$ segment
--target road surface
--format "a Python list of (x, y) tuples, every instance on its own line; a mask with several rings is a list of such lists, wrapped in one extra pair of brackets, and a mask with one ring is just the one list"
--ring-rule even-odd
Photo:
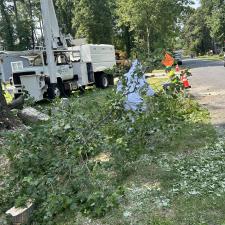
[(220, 128), (225, 128), (225, 69), (223, 61), (211, 61), (195, 59), (188, 59), (184, 61), (184, 65), (190, 68), (193, 75), (190, 80), (192, 87), (191, 92), (197, 99), (200, 103), (208, 109), (211, 115), (213, 125), (214, 125)]

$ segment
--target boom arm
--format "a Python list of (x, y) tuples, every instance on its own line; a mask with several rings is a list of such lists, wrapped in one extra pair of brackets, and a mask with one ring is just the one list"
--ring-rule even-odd
[(50, 82), (51, 84), (55, 84), (57, 83), (56, 70), (56, 64), (54, 54), (54, 50), (65, 50), (67, 49), (67, 45), (65, 39), (62, 35), (60, 31), (54, 7), (53, 2), (52, 0), (40, 0), (41, 2), (41, 10), (43, 21), (43, 30), (46, 49), (47, 58), (49, 75), (50, 77)]

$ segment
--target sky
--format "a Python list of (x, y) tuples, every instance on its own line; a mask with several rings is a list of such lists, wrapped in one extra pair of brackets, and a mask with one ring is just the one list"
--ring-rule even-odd
[(200, 0), (194, 0), (195, 4), (194, 7), (196, 8), (200, 6)]

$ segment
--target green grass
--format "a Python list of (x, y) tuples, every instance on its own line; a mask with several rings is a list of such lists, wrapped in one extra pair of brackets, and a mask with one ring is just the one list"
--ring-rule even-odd
[[(219, 189), (216, 186), (211, 194), (210, 187), (216, 179), (222, 182), (224, 178), (225, 166), (223, 143), (217, 140), (216, 133), (209, 121), (209, 116), (207, 112), (198, 107), (194, 101), (184, 100), (184, 104), (179, 105), (176, 101), (171, 101), (169, 108), (163, 108), (164, 102), (157, 103), (157, 99), (151, 103), (155, 114), (152, 119), (155, 120), (155, 126), (159, 129), (165, 129), (167, 133), (160, 133), (152, 140), (151, 135), (143, 137), (149, 140), (150, 146), (134, 160), (130, 160), (127, 164), (129, 171), (128, 175), (123, 175), (119, 183), (125, 187), (124, 197), (120, 202), (119, 207), (108, 212), (103, 218), (95, 219), (76, 212), (73, 214), (66, 212), (55, 218), (58, 225), (132, 225), (223, 225), (225, 221), (225, 197), (216, 195)], [(112, 94), (112, 89), (100, 91), (94, 89), (89, 91), (84, 95), (78, 97), (77, 94), (70, 98), (70, 103), (78, 102), (76, 112), (79, 115), (85, 115), (90, 113), (98, 115), (99, 109), (104, 108)], [(156, 90), (166, 79), (151, 78), (150, 83)], [(49, 105), (35, 105), (44, 112), (47, 112), (57, 104), (54, 103)], [(146, 130), (152, 124), (151, 120), (146, 120)], [(205, 188), (200, 188), (204, 180), (201, 177), (208, 181)], [(138, 126), (136, 126), (137, 132), (133, 139), (139, 140)], [(200, 191), (202, 195), (187, 194), (194, 191)], [(196, 167), (199, 170), (196, 182), (194, 176)], [(179, 113), (183, 113), (185, 119), (181, 121)], [(174, 118), (174, 127), (172, 122), (167, 119)], [(172, 112), (177, 115), (169, 115), (168, 112)], [(116, 122), (112, 121), (112, 125), (117, 126)], [(187, 186), (180, 186), (186, 181)], [(107, 164), (107, 171), (110, 173), (108, 169), (111, 166)], [(114, 128), (113, 126), (109, 129), (113, 132)], [(139, 126), (144, 126), (141, 122)], [(177, 106), (177, 110), (173, 109)], [(159, 110), (157, 113), (157, 106)]]
[(152, 77), (153, 78), (148, 78), (147, 81), (153, 89), (155, 91), (161, 91), (163, 88), (163, 84), (166, 84), (164, 83), (169, 82), (169, 78), (164, 77), (160, 78), (162, 77), (158, 78)]
[(159, 73), (165, 73), (165, 69), (159, 69), (158, 70), (154, 70), (152, 71), (153, 75), (155, 72), (156, 74)]
[(200, 59), (212, 61), (220, 61), (224, 60), (224, 57), (222, 56), (216, 55), (210, 56), (204, 55), (206, 56), (199, 56), (198, 58)]
[[(121, 202), (120, 207), (109, 213), (103, 218), (99, 219), (94, 219), (85, 217), (80, 214), (76, 218), (68, 220), (66, 224), (64, 218), (59, 225), (75, 225), (86, 224), (101, 225), (105, 224), (110, 225), (129, 225), (131, 224), (140, 225), (222, 225), (225, 220), (225, 207), (224, 198), (220, 198), (212, 194), (205, 194), (202, 196), (186, 196), (186, 193), (171, 194), (171, 190), (174, 185), (181, 180), (178, 173), (170, 168), (173, 164), (175, 159), (185, 156), (180, 162), (182, 167), (184, 160), (187, 164), (197, 157), (201, 157), (203, 161), (208, 158), (211, 151), (206, 149), (205, 155), (203, 150), (199, 150), (213, 144), (216, 139), (216, 134), (214, 129), (209, 122), (207, 114), (200, 111), (195, 113), (195, 119), (190, 123), (183, 126), (179, 133), (178, 133), (170, 139), (167, 145), (158, 145), (157, 149), (149, 154), (144, 154), (136, 161), (132, 162), (130, 166), (133, 168), (132, 172), (129, 176), (125, 177), (123, 182), (126, 187), (125, 200)], [(186, 170), (191, 169), (191, 166), (186, 168)], [(200, 162), (196, 160), (197, 166)]]

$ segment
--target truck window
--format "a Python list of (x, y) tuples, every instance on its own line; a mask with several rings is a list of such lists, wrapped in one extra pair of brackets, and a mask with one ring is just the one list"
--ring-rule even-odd
[(70, 60), (73, 62), (80, 62), (81, 56), (80, 55), (80, 51), (76, 51), (78, 52), (74, 52), (70, 53)]
[(68, 65), (69, 63), (68, 59), (67, 59), (66, 55), (62, 54), (57, 55), (55, 56), (56, 60), (56, 64), (59, 65)]
[(33, 66), (43, 66), (43, 64), (41, 55), (40, 55), (36, 57), (33, 62)]

